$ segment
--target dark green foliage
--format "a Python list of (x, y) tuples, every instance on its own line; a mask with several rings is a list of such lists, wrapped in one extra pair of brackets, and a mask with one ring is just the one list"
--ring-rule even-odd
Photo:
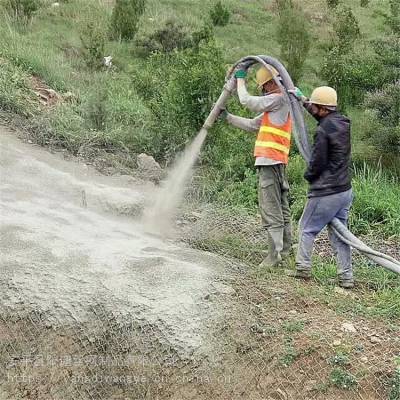
[(351, 104), (355, 104), (361, 101), (363, 97), (361, 92), (366, 87), (358, 81), (368, 82), (374, 79), (380, 71), (379, 66), (375, 61), (370, 64), (365, 64), (364, 60), (360, 61), (355, 55), (350, 53), (354, 46), (354, 42), (360, 35), (360, 30), (356, 19), (351, 9), (345, 5), (337, 9), (334, 25), (335, 36), (332, 41), (331, 47), (327, 52), (323, 62), (321, 74), (328, 84), (337, 90), (339, 98), (339, 104), (342, 111), (345, 111), (347, 106)]
[(160, 160), (169, 160), (174, 157), (177, 152), (181, 150), (187, 142), (199, 129), (202, 125), (211, 108), (213, 103), (218, 97), (224, 82), (225, 71), (223, 67), (223, 61), (221, 51), (211, 42), (202, 44), (197, 48), (192, 48), (170, 54), (157, 54), (149, 57), (148, 69), (133, 72), (134, 82), (136, 88), (146, 101), (154, 119), (154, 149), (152, 154)]
[(337, 7), (339, 5), (340, 1), (341, 0), (327, 0), (327, 3), (328, 7), (332, 9)]
[(343, 110), (349, 105), (357, 105), (362, 103), (367, 92), (379, 89), (386, 85), (394, 82), (400, 78), (400, 59), (398, 55), (400, 52), (400, 38), (393, 36), (389, 36), (374, 40), (371, 44), (376, 54), (370, 54), (368, 51), (348, 54), (341, 52), (339, 47), (333, 47), (327, 54), (324, 60), (322, 71), (322, 76), (329, 84), (337, 89), (339, 96), (339, 101)]
[(209, 12), (212, 23), (216, 26), (226, 26), (229, 22), (230, 17), (230, 13), (229, 9), (225, 6), (223, 5), (221, 1), (218, 1), (214, 6)]
[(40, 5), (39, 0), (6, 0), (5, 4), (11, 16), (15, 18), (16, 20), (21, 21), (26, 20), (30, 20), (35, 12), (37, 11)]
[(376, 54), (381, 63), (385, 66), (387, 77), (387, 82), (394, 81), (400, 78), (400, 37), (394, 35), (392, 36), (386, 36), (382, 38), (376, 40), (372, 42), (373, 47)]
[(83, 49), (83, 56), (86, 63), (89, 68), (96, 69), (100, 68), (102, 65), (102, 60), (105, 54), (104, 53), (105, 48), (106, 38), (104, 31), (104, 27), (100, 26), (102, 25), (96, 21), (89, 21), (84, 27), (81, 31), (80, 38), (82, 43)]
[(114, 39), (127, 40), (133, 39), (137, 32), (140, 19), (143, 14), (145, 10), (145, 0), (117, 0), (113, 10), (111, 18), (111, 34)]
[(390, 0), (390, 13), (387, 17), (387, 22), (390, 27), (395, 34), (400, 34), (400, 0)]
[(293, 0), (275, 0), (277, 10), (278, 14), (279, 14), (284, 11), (288, 8), (293, 8)]
[(360, 37), (360, 31), (359, 27), (358, 22), (352, 11), (350, 7), (346, 6), (341, 6), (337, 11), (336, 20), (334, 26), (334, 30), (336, 34), (337, 45), (342, 53), (347, 53), (353, 48), (355, 40)]
[(303, 12), (299, 7), (291, 6), (287, 6), (284, 8), (279, 8), (279, 21), (277, 25), (277, 39), (281, 47), (281, 58), (285, 61), (289, 73), (296, 84), (299, 81), (303, 73), (304, 64), (309, 52), (311, 41), (310, 28), (306, 18)]
[(367, 110), (368, 122), (365, 128), (365, 136), (376, 146), (386, 153), (390, 151), (396, 153), (400, 151), (400, 81), (387, 85), (382, 89), (367, 95), (364, 104)]
[(160, 28), (146, 37), (144, 36), (138, 39), (135, 44), (137, 54), (144, 57), (147, 57), (153, 53), (161, 52), (164, 53), (168, 53), (174, 50), (181, 50), (189, 47), (193, 44), (190, 36), (186, 29), (180, 24), (173, 20), (168, 20), (163, 27)]
[(363, 7), (368, 7), (369, 3), (369, 0), (360, 0), (360, 6)]

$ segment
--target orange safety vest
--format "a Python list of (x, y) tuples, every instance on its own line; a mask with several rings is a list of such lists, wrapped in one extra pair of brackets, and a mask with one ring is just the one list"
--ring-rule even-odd
[(287, 164), (288, 162), (288, 157), (290, 149), (292, 125), (292, 120), (290, 114), (289, 114), (286, 122), (280, 126), (273, 124), (270, 120), (269, 113), (265, 111), (255, 145), (254, 156), (257, 157), (264, 157)]

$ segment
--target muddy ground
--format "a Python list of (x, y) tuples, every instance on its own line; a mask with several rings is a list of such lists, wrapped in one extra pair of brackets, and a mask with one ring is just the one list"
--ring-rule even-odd
[[(6, 128), (0, 127), (1, 220), (0, 253), (0, 399), (297, 399), (385, 399), (393, 395), (394, 360), (399, 354), (399, 332), (384, 321), (366, 319), (356, 315), (338, 315), (331, 307), (307, 295), (308, 286), (277, 274), (259, 279), (244, 266), (213, 254), (192, 249), (180, 242), (164, 240), (144, 232), (139, 216), (154, 194), (155, 184), (130, 176), (104, 176), (82, 162), (64, 160), (61, 153), (53, 154), (33, 144), (24, 143)], [(344, 303), (349, 295), (338, 292)], [(338, 383), (333, 383), (332, 374), (337, 377)]]

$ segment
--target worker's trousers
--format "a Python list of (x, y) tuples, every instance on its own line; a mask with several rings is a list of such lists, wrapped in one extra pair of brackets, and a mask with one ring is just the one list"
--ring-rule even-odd
[(292, 237), (291, 220), (289, 204), (289, 185), (286, 177), (285, 164), (279, 164), (268, 166), (258, 166), (259, 184), (258, 192), (259, 202), (259, 207), (263, 226), (268, 232), (269, 237), (270, 251), (278, 253), (282, 253), (282, 256), (288, 255), (290, 251), (292, 242)]
[[(317, 235), (336, 217), (347, 226), (349, 213), (353, 197), (352, 189), (348, 191), (326, 196), (309, 198), (306, 205), (300, 222), (299, 243), (296, 261), (296, 266), (299, 271), (309, 271), (311, 268), (311, 260), (314, 242)], [(338, 267), (337, 272), (340, 280), (353, 280), (353, 275), (351, 261), (351, 250), (350, 246), (340, 240), (329, 225), (328, 229), (329, 239), (337, 258)]]

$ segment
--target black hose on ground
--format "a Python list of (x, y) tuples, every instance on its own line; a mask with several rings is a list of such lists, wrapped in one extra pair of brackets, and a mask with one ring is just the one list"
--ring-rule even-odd
[[(228, 75), (224, 89), (204, 125), (204, 129), (209, 129), (218, 117), (220, 110), (223, 109), (228, 98), (235, 89), (235, 80), (233, 73), (236, 66), (240, 65), (246, 69), (250, 68), (256, 64), (260, 64), (270, 70), (272, 65), (279, 73), (280, 79), (274, 77), (275, 82), (282, 88), (290, 106), (291, 117), (294, 122), (293, 133), (297, 146), (301, 154), (307, 163), (309, 162), (311, 153), (311, 148), (305, 123), (303, 107), (299, 101), (293, 96), (288, 94), (288, 90), (294, 90), (294, 85), (290, 76), (284, 66), (277, 59), (264, 55), (258, 56), (250, 56), (243, 58), (237, 62)], [(336, 234), (340, 239), (354, 248), (376, 263), (393, 272), (400, 274), (400, 262), (392, 257), (376, 251), (372, 249), (351, 233), (345, 225), (336, 218), (331, 222), (331, 226)]]

